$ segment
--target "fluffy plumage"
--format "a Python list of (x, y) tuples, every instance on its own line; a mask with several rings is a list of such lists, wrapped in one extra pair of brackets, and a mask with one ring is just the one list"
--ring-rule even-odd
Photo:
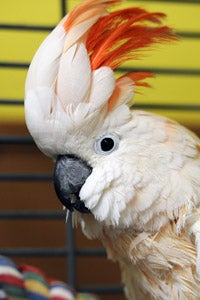
[(150, 13), (140, 8), (132, 8), (109, 13), (107, 9), (110, 5), (122, 2), (117, 0), (85, 0), (66, 16), (41, 45), (32, 62), (27, 76), (25, 108), (27, 125), (38, 147), (47, 155), (55, 159), (59, 156), (67, 161), (68, 154), (75, 160), (82, 159), (85, 166), (89, 165), (92, 171), (78, 192), (71, 176), (70, 184), (63, 181), (60, 185), (65, 193), (73, 187), (76, 194), (65, 196), (71, 208), (77, 197), (92, 214), (82, 214), (81, 209), (74, 212), (74, 219), (81, 224), (84, 233), (90, 238), (99, 238), (104, 244), (110, 258), (119, 262), (126, 293), (128, 299), (160, 299), (167, 300), (200, 299), (200, 213), (199, 209), (200, 199), (199, 181), (200, 177), (200, 141), (195, 135), (175, 122), (143, 111), (131, 111), (129, 106), (134, 94), (135, 86), (149, 86), (144, 80), (154, 75), (150, 73), (140, 72), (126, 74), (116, 79), (113, 71), (127, 60), (141, 58), (141, 50), (145, 50), (151, 45), (176, 39), (171, 29), (161, 24), (163, 13)]

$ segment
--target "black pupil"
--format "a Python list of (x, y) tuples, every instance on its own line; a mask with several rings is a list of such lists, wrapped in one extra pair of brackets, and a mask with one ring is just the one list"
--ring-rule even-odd
[(107, 138), (102, 139), (101, 144), (100, 142), (101, 146), (101, 149), (106, 152), (107, 151), (108, 151), (112, 150), (114, 146), (114, 142), (112, 138), (107, 137)]

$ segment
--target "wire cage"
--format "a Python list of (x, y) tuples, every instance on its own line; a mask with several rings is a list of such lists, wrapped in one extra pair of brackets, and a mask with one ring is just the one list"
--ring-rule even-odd
[[(67, 282), (81, 292), (93, 292), (100, 295), (101, 300), (111, 299), (120, 300), (124, 298), (120, 281), (120, 273), (117, 266), (106, 259), (106, 254), (99, 241), (90, 241), (85, 238), (79, 229), (72, 229), (71, 222), (65, 222), (65, 213), (59, 203), (53, 190), (52, 178), (53, 162), (41, 154), (26, 130), (23, 110), (24, 84), (27, 70), (32, 57), (42, 41), (69, 9), (79, 2), (75, 0), (54, 0), (48, 1), (40, 0), (1, 0), (0, 7), (0, 39), (1, 43), (0, 56), (0, 237), (0, 253), (12, 258), (18, 263), (24, 262), (36, 265), (42, 268), (52, 277), (56, 277)], [(117, 72), (121, 73), (130, 70), (143, 70), (155, 72), (156, 76), (151, 83), (153, 87), (135, 96), (134, 109), (143, 109), (166, 115), (180, 122), (199, 134), (200, 130), (200, 22), (199, 18), (200, 8), (200, 0), (183, 1), (175, 0), (133, 1), (129, 0), (123, 5), (132, 6), (142, 6), (153, 11), (162, 11), (168, 15), (167, 23), (175, 29), (181, 40), (176, 44), (164, 46), (148, 55), (144, 60), (126, 64)]]

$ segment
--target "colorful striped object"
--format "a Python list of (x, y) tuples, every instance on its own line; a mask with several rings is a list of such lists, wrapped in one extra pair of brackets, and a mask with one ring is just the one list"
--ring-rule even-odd
[(77, 293), (71, 288), (66, 284), (60, 281), (47, 279), (45, 274), (39, 269), (35, 267), (28, 265), (22, 265), (18, 267), (14, 262), (6, 257), (0, 255), (0, 300), (49, 300), (47, 299), (56, 300), (98, 300), (97, 297), (89, 294)]

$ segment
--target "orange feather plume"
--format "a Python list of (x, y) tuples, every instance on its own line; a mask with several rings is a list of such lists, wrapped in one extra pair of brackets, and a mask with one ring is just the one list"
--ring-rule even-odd
[[(129, 8), (110, 13), (110, 14), (100, 18), (92, 27), (88, 33), (86, 46), (90, 57), (92, 68), (94, 70), (102, 66), (108, 66), (113, 69), (115, 69), (127, 60), (136, 59), (140, 58), (140, 52), (153, 44), (171, 41), (176, 39), (175, 35), (169, 27), (160, 25), (162, 18), (166, 16), (162, 13), (150, 13), (143, 9), (139, 8)], [(135, 85), (149, 86), (147, 84), (139, 81), (147, 77), (152, 77), (151, 73), (138, 72), (136, 73), (132, 73), (127, 76), (134, 80)]]
[(69, 14), (69, 15), (64, 24), (64, 27), (67, 32), (74, 26), (79, 24), (83, 22), (88, 19), (97, 15), (102, 15), (107, 14), (106, 8), (114, 4), (122, 2), (122, 0), (95, 0), (97, 1), (91, 0), (86, 0), (81, 3), (74, 8)]

